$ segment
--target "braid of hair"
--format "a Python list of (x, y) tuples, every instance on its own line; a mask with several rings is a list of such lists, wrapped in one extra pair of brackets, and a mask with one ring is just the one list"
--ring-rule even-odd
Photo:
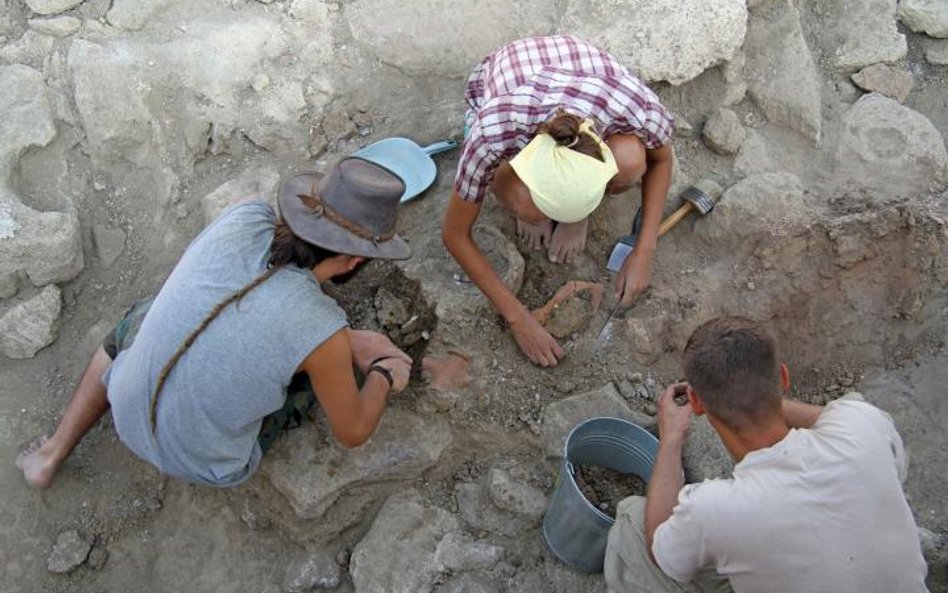
[(242, 288), (223, 300), (214, 307), (201, 323), (181, 344), (160, 372), (156, 385), (150, 401), (149, 416), (152, 434), (155, 434), (157, 426), (157, 405), (159, 396), (168, 377), (179, 360), (192, 345), (197, 338), (226, 307), (232, 303), (241, 299), (248, 293), (271, 277), (281, 266), (276, 266), (270, 268)]

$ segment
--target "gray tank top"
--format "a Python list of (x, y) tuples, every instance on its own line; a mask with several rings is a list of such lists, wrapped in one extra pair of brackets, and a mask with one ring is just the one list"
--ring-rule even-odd
[(261, 454), (257, 439), (263, 417), (283, 407), (285, 389), (304, 359), (320, 344), (346, 325), (345, 314), (332, 299), (323, 293), (311, 271), (287, 266), (223, 311), (183, 355), (168, 378), (159, 398), (156, 435), (152, 434), (149, 421), (149, 401), (159, 373), (185, 338), (197, 327), (214, 306), (265, 271), (276, 217), (272, 208), (261, 200), (239, 204), (228, 209), (190, 244), (153, 302), (131, 347), (121, 352), (103, 377), (119, 438), (137, 455), (167, 473), (196, 483), (230, 487), (246, 481), (259, 465)]

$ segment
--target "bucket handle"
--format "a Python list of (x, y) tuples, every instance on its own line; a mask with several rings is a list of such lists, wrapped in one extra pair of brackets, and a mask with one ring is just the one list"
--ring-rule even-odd
[(444, 141), (436, 142), (422, 148), (423, 152), (430, 156), (451, 150), (457, 147), (458, 143), (452, 140), (446, 140)]

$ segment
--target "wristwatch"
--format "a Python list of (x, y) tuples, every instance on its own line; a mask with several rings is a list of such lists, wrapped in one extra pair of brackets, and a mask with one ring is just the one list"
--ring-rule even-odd
[(367, 374), (375, 371), (382, 375), (387, 381), (389, 385), (389, 389), (392, 389), (394, 382), (394, 378), (390, 370), (377, 364), (373, 364), (368, 370)]

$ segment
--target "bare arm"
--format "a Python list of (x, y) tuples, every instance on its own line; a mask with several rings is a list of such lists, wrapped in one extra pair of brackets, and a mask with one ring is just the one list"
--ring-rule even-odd
[(684, 485), (682, 461), (682, 452), (692, 413), (689, 405), (678, 405), (675, 401), (675, 395), (684, 393), (686, 384), (680, 383), (668, 387), (659, 400), (659, 419), (660, 441), (659, 448), (648, 486), (645, 513), (645, 536), (649, 557), (655, 561), (652, 549), (655, 530), (672, 515), (680, 491)]
[[(346, 329), (342, 329), (312, 351), (301, 366), (308, 375), (315, 394), (328, 420), (333, 433), (337, 440), (346, 447), (356, 447), (365, 442), (374, 432), (385, 408), (389, 391), (389, 382), (380, 372), (369, 372), (360, 392), (353, 373), (353, 356)], [(379, 363), (391, 372), (395, 381), (392, 391), (399, 392), (407, 383), (410, 364), (399, 358), (393, 358)]]
[(481, 204), (466, 201), (454, 190), (449, 202), (442, 229), (442, 238), (447, 249), (472, 281), (499, 311), (513, 331), (519, 346), (532, 361), (543, 366), (554, 366), (563, 355), (562, 349), (510, 290), (506, 287), (491, 266), (486, 257), (472, 237), (473, 226), (481, 210)]
[(631, 304), (635, 299), (649, 284), (651, 275), (653, 258), (657, 247), (658, 231), (667, 194), (670, 186), (674, 155), (670, 143), (658, 148), (646, 150), (646, 170), (642, 178), (642, 205), (643, 211), (642, 224), (635, 249), (625, 262), (616, 279), (616, 295), (626, 305)]
[(787, 425), (792, 428), (809, 428), (813, 426), (823, 411), (824, 407), (787, 399), (783, 399), (782, 408), (784, 418)]

